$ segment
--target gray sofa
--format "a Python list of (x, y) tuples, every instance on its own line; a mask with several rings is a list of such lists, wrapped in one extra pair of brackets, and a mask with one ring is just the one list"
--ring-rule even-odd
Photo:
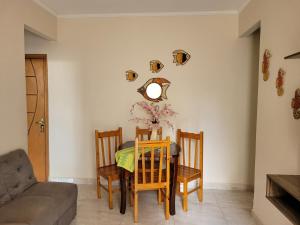
[(70, 224), (76, 214), (77, 208), (77, 196), (78, 190), (75, 184), (49, 182), (43, 183), (37, 182), (34, 176), (31, 164), (24, 150), (16, 150), (7, 154), (0, 156), (0, 225), (66, 225)]

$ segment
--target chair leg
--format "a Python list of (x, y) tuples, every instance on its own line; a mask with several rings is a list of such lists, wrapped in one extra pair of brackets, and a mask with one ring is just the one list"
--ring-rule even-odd
[(183, 200), (183, 209), (186, 213), (188, 210), (188, 182), (186, 181), (184, 181)]
[(108, 185), (109, 199), (109, 208), (112, 209), (113, 209), (113, 205), (112, 192), (112, 182), (111, 177), (108, 177)]
[(170, 191), (169, 190), (169, 185), (166, 189), (165, 198), (165, 205), (166, 203), (165, 207), (166, 205), (165, 210), (165, 216), (166, 220), (168, 220), (170, 216), (169, 201), (169, 195)]
[(133, 205), (134, 198), (132, 189), (130, 192), (129, 201), (130, 207), (134, 206)]
[(129, 178), (129, 182), (130, 192), (129, 191), (130, 195), (129, 197), (130, 203), (130, 207), (133, 207), (134, 205), (134, 196), (133, 181), (132, 182), (131, 178)]
[(166, 197), (162, 190), (161, 191), (161, 202), (164, 202)]
[(176, 184), (176, 194), (181, 194), (180, 189), (180, 184), (182, 183), (178, 182)]
[(199, 188), (197, 192), (198, 198), (198, 199), (201, 203), (203, 200), (203, 182), (201, 178), (199, 180)]
[(162, 202), (162, 193), (161, 189), (158, 189), (157, 193), (158, 203), (159, 204), (163, 203)]
[(101, 185), (100, 180), (100, 176), (97, 175), (97, 196), (99, 200), (101, 197), (101, 188), (100, 183)]
[(136, 192), (134, 192), (134, 222), (137, 223), (138, 221), (138, 193)]

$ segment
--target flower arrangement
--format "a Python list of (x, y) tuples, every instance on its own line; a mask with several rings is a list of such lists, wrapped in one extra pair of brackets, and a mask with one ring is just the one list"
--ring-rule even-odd
[[(163, 123), (167, 125), (169, 127), (173, 129), (174, 125), (166, 118), (175, 116), (177, 113), (172, 109), (170, 104), (165, 104), (161, 106), (157, 105), (152, 102), (150, 104), (145, 101), (141, 101), (132, 105), (130, 112), (133, 117), (130, 121), (133, 121), (137, 123), (142, 123), (148, 127), (150, 129), (158, 129), (161, 125)], [(149, 117), (150, 118), (147, 118), (134, 116), (134, 110), (135, 110), (137, 105), (139, 108), (143, 109)]]

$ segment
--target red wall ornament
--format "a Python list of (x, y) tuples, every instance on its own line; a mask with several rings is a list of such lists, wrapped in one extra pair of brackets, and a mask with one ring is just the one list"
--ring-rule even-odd
[(300, 89), (298, 88), (295, 92), (295, 96), (292, 100), (292, 101), (291, 105), (293, 109), (293, 113), (294, 119), (300, 119)]
[(284, 87), (283, 89), (284, 81), (284, 77), (286, 73), (281, 67), (278, 72), (278, 75), (276, 81), (277, 94), (278, 96), (282, 96), (284, 93)]
[(263, 56), (262, 69), (263, 76), (263, 80), (266, 81), (269, 79), (270, 72), (269, 71), (270, 62), (271, 54), (269, 50), (267, 49), (266, 49)]

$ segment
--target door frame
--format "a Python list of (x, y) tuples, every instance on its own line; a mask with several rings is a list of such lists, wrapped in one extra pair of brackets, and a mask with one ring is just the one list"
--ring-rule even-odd
[[(48, 181), (49, 177), (49, 126), (48, 107), (48, 65), (47, 54), (25, 54), (25, 59), (43, 59), (44, 63), (44, 92), (45, 110), (44, 108), (46, 125), (45, 128), (45, 145), (46, 156), (45, 154), (46, 160), (45, 164), (46, 172), (46, 181)], [(28, 139), (28, 134), (27, 136), (27, 141)], [(29, 150), (28, 153), (29, 155)]]

